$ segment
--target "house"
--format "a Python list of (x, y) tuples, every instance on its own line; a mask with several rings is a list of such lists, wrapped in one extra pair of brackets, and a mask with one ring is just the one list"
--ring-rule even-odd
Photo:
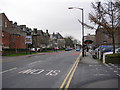
[[(101, 27), (100, 29), (97, 29), (96, 32), (96, 46), (105, 45), (112, 45), (112, 37), (105, 33), (105, 29), (104, 31)], [(115, 45), (120, 46), (120, 28), (118, 28), (115, 33)]]
[(54, 34), (56, 33), (54, 33), (50, 35), (50, 47), (52, 48), (56, 48), (54, 47), (61, 48), (59, 49), (65, 48), (65, 40), (61, 34), (59, 33)]
[(26, 32), (21, 28), (20, 27), (22, 26), (17, 25), (16, 21), (14, 24), (11, 20), (10, 22), (9, 20), (5, 14), (6, 13), (0, 13), (0, 28), (2, 32), (2, 46), (3, 52), (7, 49), (15, 49), (17, 53), (17, 49), (26, 49), (25, 40)]
[(33, 41), (33, 45), (31, 45), (35, 48), (49, 48), (49, 42), (50, 36), (47, 29), (46, 32), (43, 32), (43, 30), (37, 30), (35, 27), (32, 34)]

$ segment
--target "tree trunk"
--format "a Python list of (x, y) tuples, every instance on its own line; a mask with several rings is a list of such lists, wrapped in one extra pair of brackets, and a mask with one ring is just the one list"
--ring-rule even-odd
[(114, 27), (114, 23), (113, 10), (112, 5), (113, 3), (111, 1), (111, 7), (112, 17), (112, 21), (111, 19), (112, 23), (112, 38), (113, 50), (113, 55), (115, 52), (115, 32)]
[(112, 35), (112, 40), (113, 50), (113, 54), (115, 54), (115, 41), (114, 32)]

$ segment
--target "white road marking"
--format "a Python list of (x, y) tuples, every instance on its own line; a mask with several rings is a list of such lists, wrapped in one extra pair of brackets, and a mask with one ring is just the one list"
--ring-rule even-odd
[(113, 65), (115, 64), (109, 63), (110, 65), (117, 68), (118, 66)]
[(120, 74), (115, 74), (119, 76), (120, 76)]
[(94, 74), (94, 76), (102, 76), (106, 74), (104, 74)]
[(52, 70), (45, 75), (55, 76), (59, 74), (58, 73), (61, 71), (59, 70)]
[(51, 71), (46, 74), (46, 75), (50, 75), (53, 71), (52, 69)]
[(104, 64), (105, 66), (110, 67), (108, 64)]
[(101, 67), (103, 65), (89, 65), (89, 67), (93, 67), (92, 66), (94, 67), (98, 66), (96, 67)]
[(35, 61), (37, 62), (33, 62), (28, 65), (30, 65), (41, 62), (42, 61)]
[(109, 68), (112, 69), (113, 71), (113, 68)]
[(17, 73), (22, 73), (23, 74), (28, 72), (32, 69), (27, 69), (29, 70), (24, 70)]
[[(43, 72), (47, 72), (47, 74), (44, 75), (48, 76), (47, 75), (51, 76), (55, 76), (59, 74), (58, 73), (61, 71), (59, 70), (50, 70), (38, 69), (26, 69), (28, 70), (24, 70), (17, 73), (26, 74), (41, 74)], [(48, 71), (49, 71), (50, 72), (48, 72)]]
[(45, 71), (42, 69), (37, 72), (32, 74), (39, 74)]
[(94, 65), (89, 65), (90, 67)]
[(0, 72), (0, 74), (3, 73), (4, 73), (17, 69), (16, 67), (8, 70), (7, 70)]
[(119, 71), (114, 71), (116, 73)]
[(27, 69), (29, 70), (24, 70), (17, 73), (28, 74), (39, 74), (45, 71), (42, 69)]

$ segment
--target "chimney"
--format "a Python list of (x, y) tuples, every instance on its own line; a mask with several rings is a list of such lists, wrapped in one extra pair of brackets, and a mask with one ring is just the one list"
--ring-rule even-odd
[(13, 22), (15, 23), (13, 24), (17, 26), (17, 22)]
[(11, 24), (13, 24), (13, 21), (10, 21)]
[(48, 33), (48, 30), (46, 30), (46, 33)]
[(37, 34), (37, 28), (34, 28), (34, 33)]
[(13, 26), (14, 24), (14, 27), (17, 27), (17, 22), (14, 22)]

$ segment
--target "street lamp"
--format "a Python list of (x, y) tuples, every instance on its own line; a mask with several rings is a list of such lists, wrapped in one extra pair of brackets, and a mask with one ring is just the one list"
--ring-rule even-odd
[(82, 10), (82, 55), (84, 58), (84, 13), (83, 8), (74, 7), (70, 7), (67, 9), (77, 9)]

